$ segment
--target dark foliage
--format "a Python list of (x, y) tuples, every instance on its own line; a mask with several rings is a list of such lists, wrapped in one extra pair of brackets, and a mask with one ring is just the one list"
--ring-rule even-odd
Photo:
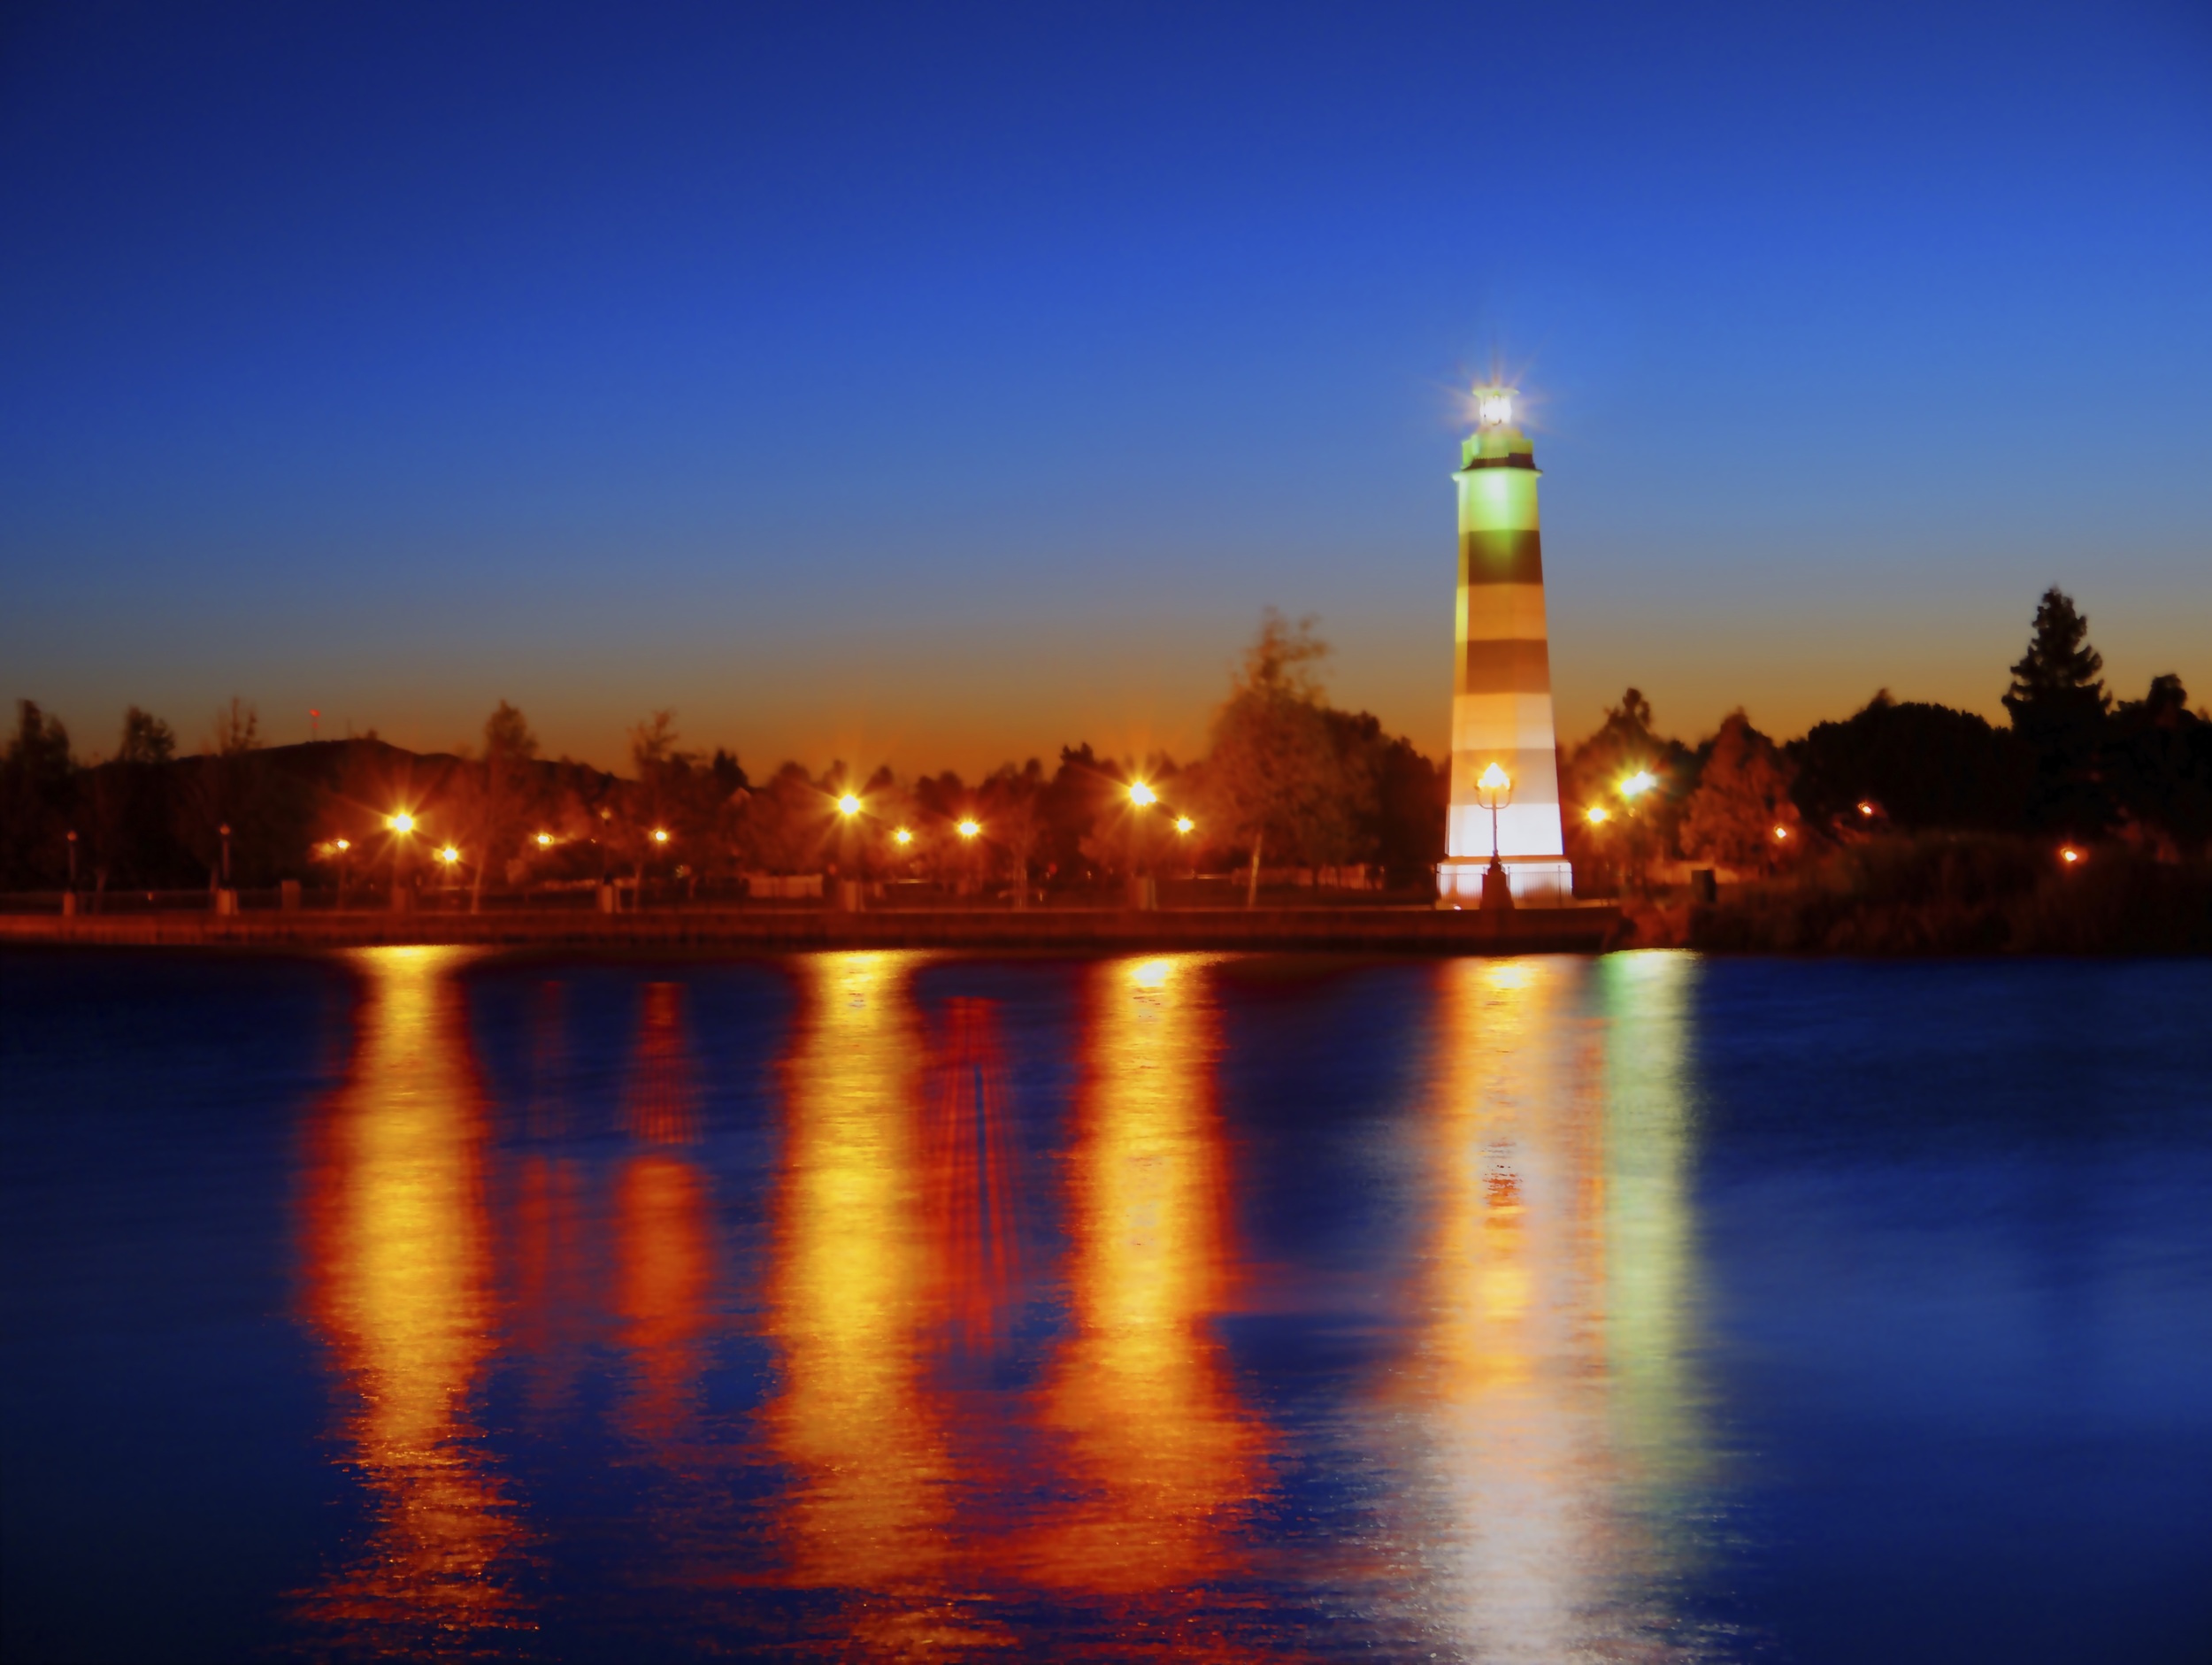
[(1885, 689), (1852, 717), (1840, 722), (1823, 722), (1784, 748), (1797, 772), (1793, 796), (1809, 825), (1819, 828), (1855, 827), (1866, 818), (1858, 806), (1868, 803), (1891, 826), (1908, 832), (1939, 829), (1993, 831), (2020, 825), (2032, 780), (2033, 757), (2017, 736), (1974, 714), (1932, 703), (1893, 701)]
[(2055, 862), (2040, 841), (2001, 835), (1926, 835), (1868, 840), (1846, 847), (1794, 879), (1747, 888), (1694, 917), (1690, 941), (1708, 949), (1886, 954), (1981, 954), (2008, 952), (2202, 952), (2212, 949), (2212, 868), (2158, 862), (2114, 846), (2096, 850), (2077, 868)]

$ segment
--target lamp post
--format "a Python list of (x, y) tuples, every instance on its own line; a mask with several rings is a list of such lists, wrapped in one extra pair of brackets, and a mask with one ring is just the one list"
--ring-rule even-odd
[(1501, 809), (1510, 803), (1514, 786), (1510, 778), (1499, 763), (1492, 762), (1476, 782), (1478, 802), (1490, 810), (1493, 825), (1493, 856), (1482, 879), (1482, 908), (1486, 911), (1509, 911), (1514, 907), (1509, 879), (1501, 862), (1498, 815)]
[(1142, 911), (1156, 910), (1156, 881), (1142, 871), (1141, 844), (1143, 810), (1157, 802), (1157, 794), (1146, 782), (1140, 780), (1132, 783), (1127, 791), (1133, 810), (1130, 817), (1128, 903), (1133, 909)]
[(391, 907), (395, 912), (407, 911), (411, 904), (411, 899), (404, 884), (404, 859), (407, 840), (415, 829), (416, 820), (411, 812), (401, 810), (388, 817), (388, 825), (392, 832), (393, 872)]
[(78, 832), (73, 828), (65, 832), (68, 868), (68, 884), (63, 898), (62, 910), (65, 916), (73, 916), (78, 910), (77, 886), (78, 866)]
[(348, 887), (349, 840), (342, 837), (335, 840), (339, 871), (337, 905), (339, 909), (343, 909)]
[(834, 878), (833, 905), (841, 912), (861, 911), (865, 902), (862, 879), (849, 874), (854, 846), (853, 831), (864, 805), (861, 796), (848, 789), (834, 801), (839, 817), (837, 849), (840, 859), (830, 870)]
[(1617, 790), (1626, 806), (1631, 823), (1629, 838), (1630, 856), (1634, 866), (1635, 886), (1639, 894), (1647, 893), (1648, 886), (1645, 871), (1646, 859), (1646, 840), (1642, 831), (1642, 820), (1637, 812), (1637, 800), (1659, 783), (1648, 770), (1640, 769), (1620, 782)]

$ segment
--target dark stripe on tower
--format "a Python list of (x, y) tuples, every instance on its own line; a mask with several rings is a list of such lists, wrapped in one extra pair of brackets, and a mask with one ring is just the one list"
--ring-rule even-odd
[(1499, 583), (1541, 584), (1540, 533), (1535, 530), (1464, 532), (1461, 537), (1461, 584), (1470, 586)]
[(1540, 639), (1494, 639), (1468, 641), (1460, 657), (1455, 694), (1549, 693), (1548, 641)]

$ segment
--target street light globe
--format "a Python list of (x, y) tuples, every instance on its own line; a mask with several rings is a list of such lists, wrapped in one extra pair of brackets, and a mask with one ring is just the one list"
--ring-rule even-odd
[(1499, 763), (1493, 762), (1486, 769), (1479, 779), (1478, 784), (1483, 790), (1500, 791), (1510, 786), (1510, 779)]
[(388, 824), (393, 831), (404, 834), (413, 832), (416, 825), (415, 817), (410, 813), (403, 811), (389, 817)]
[(909, 828), (900, 827), (895, 831), (893, 836), (895, 842), (902, 847), (912, 842), (913, 834)]
[(335, 841), (335, 847), (338, 851), (342, 852), (350, 848), (349, 840), (341, 838)]
[(1140, 807), (1149, 806), (1156, 802), (1156, 794), (1148, 784), (1141, 781), (1130, 785), (1129, 794), (1132, 802)]
[(658, 844), (665, 844), (669, 839), (669, 833), (664, 829), (656, 828), (652, 834), (654, 841)]
[(1194, 823), (1191, 818), (1186, 816), (1178, 817), (1174, 825), (1177, 832), (1186, 835), (1194, 830)]
[(860, 799), (855, 794), (848, 793), (840, 797), (838, 801), (838, 808), (841, 813), (848, 817), (851, 817), (858, 812), (861, 807)]
[(1790, 835), (1789, 829), (1786, 826), (1777, 825), (1773, 830), (1773, 835), (1777, 841), (1786, 841)]
[(1857, 804), (1856, 808), (1863, 817), (1871, 817), (1876, 812), (1875, 805), (1870, 802), (1863, 801)]
[(2063, 847), (2060, 852), (2062, 861), (2070, 866), (2081, 862), (2082, 853), (2077, 848), (2070, 847)]
[(1586, 817), (1591, 825), (1601, 825), (1609, 819), (1609, 812), (1601, 806), (1592, 806), (1586, 811)]
[(540, 848), (549, 848), (553, 841), (552, 836), (548, 832), (541, 832), (536, 835), (535, 840)]
[(1624, 797), (1632, 798), (1649, 789), (1656, 784), (1655, 778), (1647, 771), (1640, 770), (1622, 782), (1619, 790)]
[(956, 825), (959, 835), (965, 839), (972, 839), (979, 835), (981, 830), (979, 824), (972, 819), (964, 819)]
[(438, 852), (439, 859), (449, 865), (454, 864), (459, 860), (460, 853), (455, 847), (449, 845), (441, 848)]

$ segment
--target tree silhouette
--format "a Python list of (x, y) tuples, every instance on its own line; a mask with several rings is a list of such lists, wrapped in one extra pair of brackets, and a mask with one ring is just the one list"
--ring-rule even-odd
[(2111, 819), (2111, 805), (2100, 780), (2099, 756), (2111, 701), (2101, 680), (2101, 657), (2087, 642), (2088, 622), (2070, 598), (2054, 585), (2040, 597), (2027, 650), (2011, 668), (2012, 681), (2002, 699), (2015, 730), (2034, 752), (2037, 773), (2028, 810), (2032, 825), (2083, 835), (2099, 831)]
[(1371, 795), (1372, 782), (1348, 781), (1325, 712), (1320, 686), (1311, 669), (1329, 650), (1312, 633), (1310, 618), (1293, 627), (1271, 608), (1263, 616), (1231, 696), (1216, 717), (1205, 774), (1209, 811), (1217, 840), (1248, 844), (1251, 853), (1247, 906), (1255, 903), (1263, 848), (1270, 847), (1293, 861), (1320, 863), (1341, 860), (1355, 825), (1366, 806), (1356, 800), (1362, 784)]

